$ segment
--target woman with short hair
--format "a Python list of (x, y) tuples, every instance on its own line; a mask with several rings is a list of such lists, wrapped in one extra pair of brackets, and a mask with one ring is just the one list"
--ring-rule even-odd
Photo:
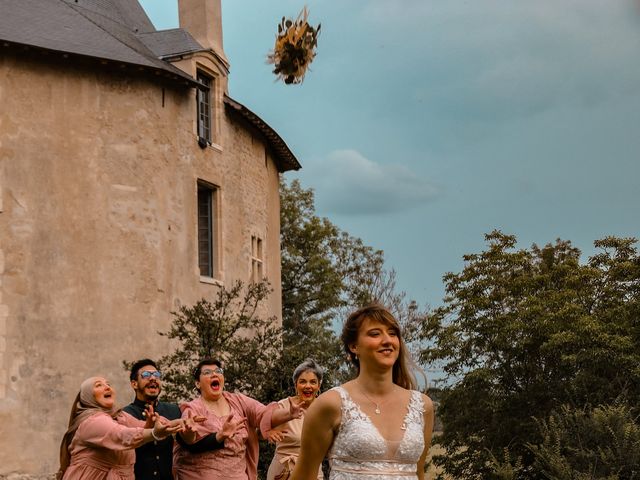
[(257, 480), (258, 446), (258, 430), (264, 436), (272, 428), (301, 415), (301, 406), (294, 402), (287, 411), (276, 408), (276, 404), (267, 406), (252, 398), (240, 393), (231, 393), (224, 390), (224, 372), (220, 360), (206, 359), (198, 363), (194, 371), (194, 379), (196, 388), (201, 395), (191, 401), (180, 405), (183, 419), (198, 416), (205, 417), (204, 422), (195, 425), (192, 431), (184, 432), (181, 437), (187, 444), (194, 444), (209, 434), (216, 432), (216, 439), (225, 445), (218, 450), (196, 454), (190, 453), (178, 444), (174, 458), (177, 480)]
[[(304, 419), (304, 413), (316, 398), (319, 393), (323, 377), (323, 369), (312, 359), (308, 358), (294, 369), (292, 377), (296, 395), (278, 401), (278, 408), (288, 410), (292, 401), (302, 403), (303, 414), (300, 418), (294, 419), (271, 430), (268, 436), (270, 441), (276, 443), (276, 450), (267, 474), (267, 480), (286, 480), (294, 468), (300, 453), (301, 437)], [(320, 467), (316, 475), (319, 480), (323, 478)]]

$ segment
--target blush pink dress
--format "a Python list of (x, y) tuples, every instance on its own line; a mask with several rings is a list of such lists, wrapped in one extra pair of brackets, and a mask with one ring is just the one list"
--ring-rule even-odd
[(134, 480), (135, 448), (144, 441), (144, 431), (139, 420), (123, 412), (114, 420), (109, 414), (100, 412), (89, 417), (80, 424), (69, 446), (70, 457), (70, 464), (63, 476), (63, 480)]
[[(277, 444), (275, 453), (267, 473), (267, 480), (275, 480), (276, 476), (282, 473), (285, 468), (292, 472), (299, 456), (301, 445), (301, 437), (305, 412), (303, 409), (303, 417), (293, 419), (273, 429), (275, 430), (286, 431), (283, 440)], [(278, 408), (289, 410), (291, 402), (289, 397), (278, 402)], [(323, 474), (320, 468), (317, 476), (318, 480), (323, 480)]]
[[(236, 418), (243, 417), (247, 419), (245, 428), (241, 428), (234, 436), (225, 440), (223, 448), (204, 453), (192, 454), (183, 449), (177, 442), (174, 448), (174, 467), (176, 471), (176, 480), (256, 480), (257, 476), (258, 448), (258, 429), (264, 435), (271, 427), (272, 412), (276, 407), (276, 403), (266, 406), (256, 400), (242, 394), (236, 393), (222, 392)], [(219, 417), (208, 410), (204, 401), (199, 397), (191, 401), (180, 405), (182, 412), (182, 418), (200, 416), (207, 417), (204, 422), (195, 426), (198, 439), (211, 433), (220, 431), (227, 417)]]

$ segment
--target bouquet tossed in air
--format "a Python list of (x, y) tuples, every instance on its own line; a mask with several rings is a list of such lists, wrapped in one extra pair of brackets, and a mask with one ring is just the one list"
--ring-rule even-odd
[(320, 24), (315, 28), (308, 23), (308, 13), (306, 5), (295, 20), (287, 19), (283, 17), (278, 27), (274, 49), (267, 57), (267, 62), (274, 65), (273, 73), (287, 84), (297, 84), (302, 82), (309, 66), (316, 55), (317, 39), (321, 26)]

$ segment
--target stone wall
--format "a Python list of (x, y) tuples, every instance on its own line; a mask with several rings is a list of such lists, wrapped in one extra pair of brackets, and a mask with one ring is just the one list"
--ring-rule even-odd
[[(6, 55), (0, 57), (0, 298), (0, 436), (4, 439), (0, 451), (0, 479), (45, 478), (57, 469), (59, 443), (67, 423), (71, 403), (83, 378), (97, 373), (112, 379), (122, 406), (133, 397), (121, 361), (163, 355), (171, 346), (156, 333), (169, 327), (172, 309), (215, 294), (218, 285), (250, 279), (250, 235), (259, 235), (264, 239), (266, 272), (276, 291), (262, 313), (281, 317), (280, 282), (278, 171), (260, 135), (226, 116), (220, 100), (227, 81), (223, 78), (216, 95), (217, 146), (199, 149), (195, 134), (195, 90), (172, 86), (129, 69), (92, 68), (34, 58)], [(201, 282), (197, 260), (197, 179), (205, 180), (220, 187), (221, 276), (213, 282)]]

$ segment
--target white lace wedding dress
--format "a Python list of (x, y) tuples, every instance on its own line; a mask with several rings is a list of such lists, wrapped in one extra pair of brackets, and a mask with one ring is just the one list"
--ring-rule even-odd
[(424, 403), (420, 392), (412, 391), (411, 397), (402, 427), (404, 431), (402, 439), (398, 441), (389, 441), (384, 439), (370, 419), (351, 398), (347, 391), (341, 387), (334, 387), (340, 394), (342, 415), (339, 430), (329, 453), (329, 458), (331, 467), (330, 480), (381, 480), (416, 479), (417, 462), (424, 449)]

